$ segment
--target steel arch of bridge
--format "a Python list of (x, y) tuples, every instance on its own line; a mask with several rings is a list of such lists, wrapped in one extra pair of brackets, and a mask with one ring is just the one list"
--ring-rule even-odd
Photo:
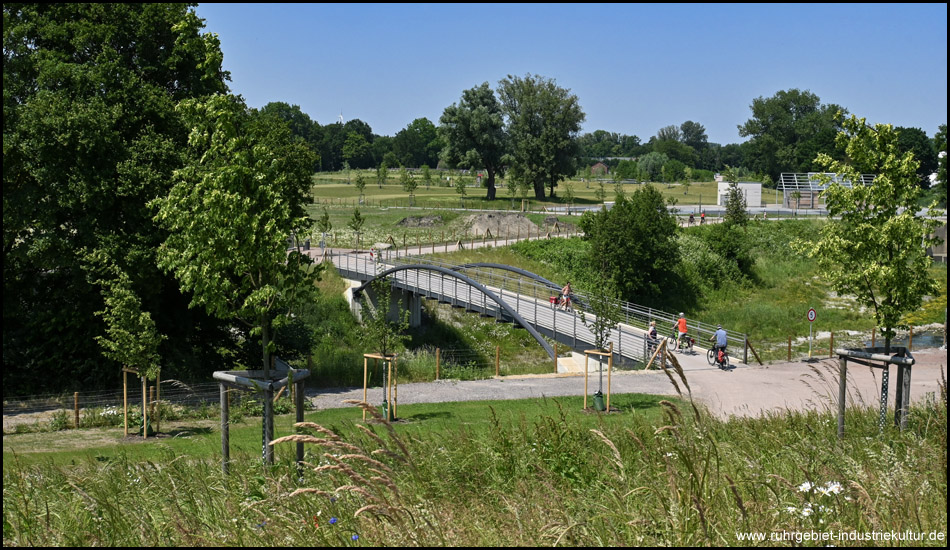
[(560, 290), (561, 286), (539, 275), (516, 267), (504, 264), (488, 263), (470, 263), (461, 265), (455, 267), (456, 270), (471, 268), (491, 268), (504, 270), (516, 273), (541, 283), (555, 290)]
[(539, 343), (552, 359), (556, 356), (554, 350), (544, 339), (543, 336), (514, 309), (498, 295), (480, 283), (465, 275), (445, 267), (422, 264), (409, 264), (388, 269), (376, 275), (353, 290), (354, 295), (361, 293), (374, 281), (400, 271), (415, 270), (426, 270), (441, 273), (458, 279), (478, 290), (491, 299), (514, 319), (514, 321), (527, 330)]

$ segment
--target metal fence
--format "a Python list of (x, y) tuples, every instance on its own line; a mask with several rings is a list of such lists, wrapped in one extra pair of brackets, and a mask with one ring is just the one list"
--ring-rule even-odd
[[(219, 389), (217, 383), (205, 383), (189, 385), (173, 380), (163, 380), (160, 395), (162, 402), (188, 406), (198, 406), (211, 403), (217, 403), (219, 398)], [(75, 404), (75, 393), (61, 393), (8, 398), (3, 400), (3, 416), (50, 411), (61, 409), (73, 410)], [(103, 408), (123, 405), (123, 392), (120, 388), (115, 390), (79, 392), (79, 408)], [(128, 394), (130, 403), (141, 402), (141, 390), (137, 387), (130, 389)]]

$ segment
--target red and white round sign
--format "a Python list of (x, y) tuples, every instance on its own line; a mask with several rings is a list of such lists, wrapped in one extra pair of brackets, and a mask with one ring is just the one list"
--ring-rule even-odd
[(807, 317), (809, 322), (814, 322), (816, 319), (816, 312), (814, 308), (810, 308), (807, 314)]

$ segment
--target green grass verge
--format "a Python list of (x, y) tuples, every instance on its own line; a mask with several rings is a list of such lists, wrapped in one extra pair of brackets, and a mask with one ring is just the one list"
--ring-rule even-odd
[[(890, 532), (947, 535), (947, 409), (945, 388), (939, 400), (913, 407), (906, 431), (878, 427), (876, 410), (849, 410), (846, 438), (837, 439), (834, 413), (824, 410), (722, 422), (685, 403), (630, 396), (623, 412), (607, 415), (580, 412), (577, 398), (400, 407), (405, 424), (363, 426), (358, 409), (316, 412), (307, 451), (308, 465), (301, 474), (292, 464), (293, 442), (277, 443), (278, 465), (264, 469), (259, 460), (260, 426), (254, 423), (233, 430), (237, 449), (229, 476), (220, 473), (217, 433), (187, 435), (195, 444), (170, 439), (83, 454), (75, 451), (36, 455), (6, 452), (12, 437), (4, 437), (4, 545), (347, 546), (596, 546), (753, 546), (742, 533), (833, 533), (843, 535)], [(853, 541), (834, 539), (833, 545), (911, 545), (901, 540)], [(945, 541), (924, 539), (913, 544), (944, 547)], [(278, 433), (290, 430), (282, 419)]]

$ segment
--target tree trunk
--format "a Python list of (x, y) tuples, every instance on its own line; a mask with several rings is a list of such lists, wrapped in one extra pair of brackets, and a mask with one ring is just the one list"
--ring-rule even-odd
[(487, 170), (488, 177), (487, 178), (487, 189), (486, 200), (490, 201), (495, 200), (496, 196), (495, 175), (492, 170)]
[(535, 197), (537, 200), (542, 201), (545, 199), (545, 189), (543, 183), (537, 183), (534, 185)]
[[(270, 444), (273, 439), (273, 412), (272, 391), (264, 392), (263, 428), (262, 447), (263, 459), (266, 464), (273, 464), (273, 449)], [(264, 381), (265, 384), (270, 384), (270, 373), (271, 355), (269, 351), (270, 333), (270, 320), (266, 314), (261, 317), (262, 339), (262, 346)]]

